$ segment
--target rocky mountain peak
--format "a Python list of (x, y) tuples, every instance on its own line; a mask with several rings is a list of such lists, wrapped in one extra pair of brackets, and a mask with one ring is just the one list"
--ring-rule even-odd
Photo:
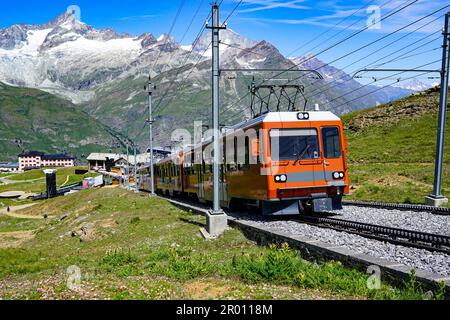
[(72, 14), (74, 13), (70, 11), (66, 11), (61, 14), (55, 19), (50, 21), (48, 25), (59, 26), (66, 24), (73, 24), (76, 22), (77, 18), (75, 14)]
[(157, 42), (156, 38), (151, 34), (151, 33), (147, 32), (143, 34), (138, 38), (141, 42), (142, 47), (144, 48), (148, 48), (149, 47)]
[(2, 30), (0, 30), (0, 48), (6, 49), (7, 50), (11, 50), (15, 48), (27, 39), (27, 33), (28, 29), (26, 25), (14, 25), (10, 27)]

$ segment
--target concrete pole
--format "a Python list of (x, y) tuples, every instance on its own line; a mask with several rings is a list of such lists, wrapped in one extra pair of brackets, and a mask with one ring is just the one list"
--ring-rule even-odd
[(153, 147), (153, 126), (152, 105), (152, 91), (154, 87), (151, 81), (151, 77), (149, 77), (148, 86), (147, 85), (148, 95), (148, 112), (149, 134), (149, 149), (150, 183), (150, 193), (151, 195), (155, 195), (154, 181), (154, 168)]
[(425, 199), (426, 204), (437, 207), (448, 205), (448, 199), (442, 193), (442, 175), (443, 171), (444, 149), (447, 104), (448, 96), (449, 74), (450, 56), (449, 52), (450, 36), (450, 13), (445, 14), (445, 25), (443, 33), (443, 52), (441, 76), (440, 98), (438, 126), (436, 152), (435, 167), (434, 184), (433, 193)]

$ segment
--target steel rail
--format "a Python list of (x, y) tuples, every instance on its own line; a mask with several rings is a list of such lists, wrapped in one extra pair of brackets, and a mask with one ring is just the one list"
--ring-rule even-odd
[(450, 237), (448, 236), (390, 227), (370, 224), (358, 222), (318, 216), (312, 215), (314, 216), (302, 216), (293, 220), (298, 222), (305, 223), (320, 227), (329, 228), (339, 231), (343, 231), (378, 240), (409, 247), (413, 247), (426, 250), (450, 254)]
[(440, 215), (450, 215), (450, 208), (443, 208), (423, 205), (413, 204), (388, 203), (380, 202), (352, 201), (354, 200), (344, 200), (342, 203), (345, 205), (349, 205), (363, 207), (378, 208), (383, 209), (408, 211), (425, 212), (429, 212), (433, 214)]

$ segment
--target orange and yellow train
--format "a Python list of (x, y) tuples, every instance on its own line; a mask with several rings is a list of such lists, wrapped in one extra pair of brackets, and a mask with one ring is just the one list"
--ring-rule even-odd
[[(349, 194), (349, 179), (346, 158), (348, 147), (341, 120), (331, 112), (315, 111), (313, 112), (270, 112), (249, 121), (243, 122), (223, 132), (220, 138), (223, 146), (222, 163), (220, 167), (220, 196), (221, 206), (227, 208), (243, 205), (259, 208), (264, 215), (287, 215), (337, 210), (342, 208), (342, 196)], [(155, 190), (160, 193), (172, 196), (176, 195), (194, 197), (204, 204), (213, 200), (213, 183), (212, 163), (208, 158), (204, 159), (205, 153), (210, 153), (212, 142), (210, 138), (200, 144), (187, 147), (155, 164)], [(138, 183), (139, 189), (148, 191), (150, 187), (149, 167), (140, 169)]]

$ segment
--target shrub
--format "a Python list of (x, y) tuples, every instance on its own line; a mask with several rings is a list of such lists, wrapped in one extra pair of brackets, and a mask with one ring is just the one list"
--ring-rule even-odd
[(114, 272), (120, 276), (124, 276), (125, 277), (130, 275), (137, 270), (136, 266), (139, 261), (137, 257), (132, 254), (131, 250), (126, 251), (122, 250), (115, 250), (110, 252), (109, 252), (101, 259), (100, 264), (106, 271), (110, 272)]

